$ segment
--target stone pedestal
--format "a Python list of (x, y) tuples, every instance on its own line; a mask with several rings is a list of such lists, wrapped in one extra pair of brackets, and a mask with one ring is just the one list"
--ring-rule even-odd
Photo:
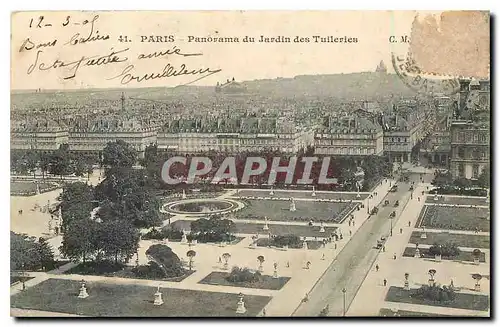
[(279, 278), (278, 275), (277, 270), (274, 270), (273, 274), (273, 278), (275, 278), (275, 279)]
[(474, 258), (474, 263), (475, 265), (479, 265), (480, 263), (479, 258)]
[(421, 257), (420, 250), (417, 248), (414, 255), (415, 258), (420, 258)]
[(410, 289), (409, 282), (410, 281), (406, 280), (404, 282), (404, 290), (405, 290), (409, 291)]
[(84, 283), (83, 283), (80, 288), (78, 298), (83, 299), (88, 297), (90, 295), (88, 295), (86, 287)]
[(182, 236), (181, 243), (187, 243), (188, 242), (187, 237), (184, 233)]
[(294, 203), (293, 200), (290, 204), (290, 211), (292, 212), (296, 211), (295, 201)]
[(223, 270), (228, 270), (228, 264), (226, 261), (223, 266)]
[(164, 302), (162, 298), (162, 293), (158, 290), (154, 295), (154, 304), (155, 306), (159, 306), (163, 304)]
[(303, 249), (307, 250), (308, 248), (307, 242), (304, 240), (302, 246)]
[(288, 248), (288, 245), (285, 245), (283, 248), (285, 251), (288, 250), (289, 246)]
[(480, 292), (481, 290), (480, 284), (478, 283), (476, 283), (474, 289), (475, 291)]
[(247, 309), (246, 311), (245, 305), (242, 298), (240, 298), (239, 302), (238, 300), (238, 305), (236, 311), (236, 313), (241, 314), (242, 314), (246, 313)]
[(426, 239), (427, 237), (425, 232), (422, 232), (420, 236), (421, 239)]
[(323, 223), (321, 223), (319, 232), (324, 233), (325, 231), (325, 229)]
[(185, 190), (183, 190), (182, 195), (182, 199), (186, 199), (187, 196), (186, 195)]
[(263, 227), (263, 230), (267, 230), (265, 231), (269, 230), (269, 225), (268, 227), (267, 221)]
[(271, 188), (269, 195), (273, 196), (274, 194), (274, 190), (272, 189)]
[(258, 271), (262, 273), (263, 272), (263, 268), (262, 264), (259, 264)]
[(436, 262), (440, 262), (441, 260), (441, 255), (435, 255), (435, 260)]
[(433, 279), (429, 279), (428, 282), (429, 286), (431, 287), (435, 285), (435, 280)]
[(197, 245), (197, 240), (196, 239), (192, 241), (192, 245)]

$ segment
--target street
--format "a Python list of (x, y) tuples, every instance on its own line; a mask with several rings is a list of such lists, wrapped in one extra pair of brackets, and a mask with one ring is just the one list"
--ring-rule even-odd
[[(389, 216), (394, 209), (396, 213), (393, 223), (398, 219), (410, 197), (409, 184), (399, 182), (398, 191), (393, 193), (389, 192), (380, 205), (378, 213), (367, 220), (353, 236), (351, 240), (339, 254), (309, 295), (309, 301), (302, 303), (292, 316), (317, 316), (325, 306), (329, 305), (329, 316), (342, 316), (344, 311), (344, 302), (342, 289), (345, 288), (345, 307), (346, 311), (354, 298), (365, 277), (376, 261), (379, 250), (375, 248), (376, 242), (382, 236), (390, 235), (391, 222)], [(385, 207), (381, 205), (385, 200), (389, 200), (389, 205)], [(397, 199), (400, 203), (399, 207), (394, 208), (394, 203)], [(386, 249), (389, 253), (392, 249)]]

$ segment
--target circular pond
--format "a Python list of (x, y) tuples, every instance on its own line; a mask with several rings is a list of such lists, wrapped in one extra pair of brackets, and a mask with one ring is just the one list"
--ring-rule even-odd
[(182, 200), (169, 203), (163, 205), (162, 211), (172, 214), (181, 214), (193, 216), (216, 214), (221, 214), (228, 213), (241, 208), (243, 204), (237, 201), (226, 199), (190, 199), (188, 200)]

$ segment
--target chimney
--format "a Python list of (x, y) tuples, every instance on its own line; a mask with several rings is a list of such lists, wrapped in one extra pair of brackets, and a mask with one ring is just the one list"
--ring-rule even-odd
[(459, 111), (461, 112), (466, 106), (466, 102), (469, 92), (469, 90), (470, 80), (466, 79), (460, 79), (459, 81), (460, 85), (459, 100)]
[(481, 92), (482, 91), (490, 91), (490, 81), (488, 80), (480, 80), (479, 82)]

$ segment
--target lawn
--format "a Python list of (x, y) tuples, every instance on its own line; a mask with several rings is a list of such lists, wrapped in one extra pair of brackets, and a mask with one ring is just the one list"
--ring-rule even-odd
[(236, 313), (238, 294), (185, 290), (169, 288), (162, 288), (164, 305), (158, 306), (153, 305), (154, 295), (156, 287), (133, 285), (110, 284), (98, 282), (87, 282), (89, 297), (81, 300), (77, 297), (80, 286), (80, 281), (54, 279), (50, 279), (11, 297), (11, 307), (18, 308), (67, 313), (98, 317), (213, 317), (256, 316), (271, 299), (271, 297), (261, 296), (245, 295), (244, 300), (247, 312), (241, 315)]
[(248, 197), (263, 197), (286, 198), (291, 198), (298, 199), (300, 198), (311, 199), (315, 198), (320, 199), (332, 199), (334, 200), (341, 199), (344, 201), (353, 200), (353, 201), (357, 200), (361, 201), (367, 198), (369, 194), (360, 193), (360, 197), (358, 198), (356, 193), (337, 193), (333, 192), (324, 193), (316, 190), (316, 195), (314, 198), (312, 195), (312, 190), (306, 191), (288, 191), (274, 190), (274, 195), (270, 195), (270, 189), (265, 190), (241, 190), (237, 193), (234, 194), (234, 196)]
[[(88, 262), (85, 264), (82, 263), (63, 273), (67, 274), (90, 275), (111, 277), (115, 277), (137, 279), (146, 279), (136, 276), (132, 270), (134, 267), (121, 265), (122, 264), (115, 265), (111, 263), (107, 263), (98, 265), (92, 262)], [(195, 272), (193, 271), (185, 270), (184, 275), (177, 277), (166, 278), (160, 279), (154, 279), (157, 280), (167, 281), (174, 282), (180, 282)]]
[[(259, 238), (257, 241), (257, 246), (266, 247), (271, 246), (275, 246), (271, 241), (269, 238)], [(319, 241), (309, 240), (305, 242), (307, 242), (308, 248), (310, 250), (316, 250), (322, 247), (322, 243)], [(302, 249), (302, 241), (300, 244), (294, 247), (292, 246), (289, 248)]]
[(434, 233), (426, 232), (427, 239), (420, 239), (421, 232), (413, 232), (410, 238), (409, 243), (416, 244), (416, 243), (423, 244), (427, 244), (431, 245), (435, 243), (442, 244), (447, 242), (451, 242), (456, 243), (459, 247), (479, 248), (490, 249), (490, 237), (485, 235), (469, 234), (462, 234), (444, 233), (446, 232), (438, 233)]
[(284, 287), (286, 283), (290, 280), (290, 277), (282, 277), (274, 278), (271, 276), (266, 275), (262, 275), (260, 280), (255, 282), (243, 282), (239, 283), (231, 282), (226, 279), (230, 274), (226, 272), (212, 272), (204, 278), (198, 283), (205, 284), (227, 286), (239, 287), (246, 288), (267, 289), (272, 290), (279, 290)]
[(396, 315), (395, 314), (392, 310), (384, 308), (381, 308), (379, 312), (379, 316), (390, 317), (398, 317), (396, 316), (402, 317), (456, 317), (458, 316), (453, 316), (440, 314), (428, 313), (412, 311), (402, 310), (398, 310)]
[[(263, 230), (264, 224), (256, 224), (235, 222), (235, 228), (234, 233), (241, 234), (266, 234), (271, 233), (275, 235), (287, 235), (292, 234), (303, 237), (323, 237), (328, 236), (335, 232), (338, 227), (325, 227), (325, 232), (323, 233), (319, 232), (320, 227), (317, 223), (312, 227), (306, 225), (308, 224), (304, 222), (304, 226), (290, 225), (268, 224), (269, 230), (265, 231)], [(172, 223), (172, 227), (182, 230), (190, 230), (190, 225), (191, 221), (185, 220), (179, 220)]]
[(295, 201), (296, 207), (296, 211), (290, 211), (290, 202), (278, 200), (245, 200), (246, 207), (235, 214), (235, 218), (246, 219), (262, 219), (267, 216), (269, 220), (276, 221), (302, 221), (307, 222), (312, 219), (316, 222), (321, 222), (342, 223), (347, 216), (351, 213), (358, 204), (357, 202), (349, 203), (331, 203), (323, 202)]
[(428, 228), (454, 230), (469, 230), (473, 231), (477, 228), (481, 231), (486, 232), (490, 232), (490, 220), (486, 218), (489, 217), (490, 213), (488, 209), (484, 208), (449, 207), (435, 206), (423, 206), (420, 216), (416, 224), (417, 227), (424, 226)]
[(485, 295), (465, 293), (456, 293), (456, 296), (454, 300), (445, 302), (434, 301), (423, 299), (412, 298), (411, 295), (413, 290), (407, 291), (400, 287), (391, 286), (386, 294), (385, 301), (423, 305), (443, 307), (462, 309), (483, 311), (487, 311), (489, 307), (489, 297)]
[(484, 197), (449, 197), (440, 195), (439, 197), (438, 195), (438, 201), (434, 200), (434, 196), (427, 196), (426, 199), (426, 203), (448, 204), (465, 205), (472, 205), (487, 206), (490, 204), (486, 202)]
[[(20, 181), (11, 181), (10, 186), (10, 195), (32, 195), (36, 194), (36, 185), (34, 182)], [(41, 193), (50, 191), (58, 188), (59, 186), (52, 183), (47, 183), (42, 182), (38, 183), (39, 187)]]
[[(473, 262), (474, 260), (473, 256), (471, 252), (460, 251), (459, 255), (456, 257), (450, 258), (443, 256), (442, 257), (443, 260), (466, 261)], [(415, 251), (415, 247), (406, 247), (404, 252), (403, 255), (405, 257), (414, 257)], [(420, 248), (420, 253), (422, 258), (430, 258), (434, 259), (434, 256), (430, 255), (427, 254), (428, 249), (424, 249)], [(479, 261), (481, 262), (485, 262), (485, 254), (486, 253), (482, 252)]]

